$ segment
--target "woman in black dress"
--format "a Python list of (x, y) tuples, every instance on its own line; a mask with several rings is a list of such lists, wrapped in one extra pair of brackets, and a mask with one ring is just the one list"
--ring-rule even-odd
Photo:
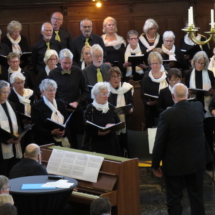
[[(120, 122), (119, 118), (115, 110), (114, 106), (108, 103), (108, 97), (110, 94), (110, 90), (109, 83), (103, 82), (97, 82), (92, 89), (91, 93), (94, 100), (92, 104), (88, 105), (85, 115), (85, 120), (91, 121), (95, 124), (103, 127), (107, 127), (113, 124)], [(87, 126), (86, 127), (86, 135), (90, 141), (90, 143), (92, 146), (92, 151), (94, 151), (100, 153), (119, 156), (120, 154), (120, 149), (118, 139), (116, 133), (116, 132), (105, 131), (105, 132), (100, 131), (100, 129), (92, 129)]]
[[(133, 94), (134, 90), (132, 85), (126, 82), (121, 82), (122, 73), (118, 67), (112, 67), (108, 72), (108, 77), (110, 85), (111, 92), (109, 97), (108, 99), (109, 103), (110, 103), (116, 107), (121, 107), (125, 106), (129, 104), (133, 104)], [(124, 156), (126, 150), (129, 155), (127, 144), (126, 128), (123, 129), (117, 132), (117, 136), (118, 136), (121, 149), (122, 150)], [(119, 117), (121, 122), (126, 122), (126, 118), (133, 112), (133, 108), (131, 106), (131, 108), (127, 114), (119, 113), (118, 114)]]
[[(7, 81), (0, 80), (0, 127), (10, 133), (11, 133), (16, 136), (18, 135), (18, 128), (19, 130), (17, 118), (15, 112), (15, 108), (12, 103), (11, 103), (7, 100), (10, 92), (10, 85)], [(11, 169), (15, 164), (19, 162), (22, 157), (22, 151), (20, 143), (20, 139), (16, 140), (12, 138), (13, 139), (8, 139), (1, 135), (0, 136), (0, 145), (1, 143), (0, 152), (0, 175), (3, 175), (8, 176)]]
[[(163, 60), (161, 55), (157, 52), (151, 52), (148, 58), (148, 62), (151, 68), (151, 71), (145, 76), (144, 77), (141, 82), (141, 94), (142, 100), (145, 106), (146, 122), (146, 128), (150, 128), (157, 125), (158, 121), (159, 114), (157, 106), (158, 104), (158, 96), (160, 92), (160, 90), (167, 87), (168, 85), (166, 78), (167, 78), (167, 73), (162, 65)], [(148, 94), (155, 97), (146, 96), (145, 94)]]
[(106, 52), (106, 57), (105, 61), (111, 64), (112, 65), (116, 65), (121, 69), (119, 70), (123, 71), (124, 56), (126, 45), (126, 41), (120, 36), (116, 33), (117, 31), (117, 25), (116, 20), (112, 17), (107, 17), (103, 22), (103, 30), (104, 34), (102, 36), (103, 41), (105, 46), (105, 48), (104, 52)]
[[(34, 100), (34, 94), (33, 90), (26, 88), (24, 88), (25, 81), (25, 77), (22, 73), (16, 72), (10, 76), (10, 82), (12, 86), (11, 92), (8, 98), (9, 101), (13, 102), (16, 108), (17, 113), (18, 112), (17, 116), (19, 120), (22, 130), (31, 123), (31, 120), (24, 117), (23, 116), (22, 114), (26, 115), (30, 117), (31, 115), (31, 105), (33, 104)], [(25, 148), (28, 144), (32, 143), (33, 139), (32, 138), (32, 132), (30, 129), (21, 140), (22, 148), (24, 153)]]
[(158, 27), (158, 26), (157, 22), (153, 19), (149, 19), (147, 20), (146, 20), (144, 25), (143, 28), (144, 33), (141, 34), (139, 38), (139, 42), (141, 50), (143, 50), (143, 54), (144, 54), (151, 51), (155, 48), (161, 48), (163, 41), (162, 42), (162, 37), (157, 33)]
[(45, 122), (47, 118), (48, 118), (58, 123), (63, 124), (65, 121), (67, 117), (66, 105), (65, 104), (62, 100), (56, 100), (55, 97), (57, 89), (57, 85), (55, 81), (51, 79), (45, 79), (41, 82), (40, 87), (40, 89), (42, 94), (42, 98), (35, 103), (34, 104), (33, 103), (31, 117), (32, 115), (32, 123), (36, 123), (33, 127), (34, 137), (35, 142), (39, 145), (42, 145), (50, 143), (55, 143), (56, 145), (60, 145), (66, 147), (70, 147), (70, 144), (67, 137), (68, 132), (64, 130), (65, 131), (60, 131), (60, 129), (52, 129), (45, 126)]
[[(206, 53), (204, 51), (200, 51), (195, 54), (191, 62), (193, 69), (186, 73), (185, 79), (185, 83), (188, 88), (199, 89), (207, 90), (209, 92), (195, 91), (190, 89), (190, 94), (195, 94), (196, 98), (196, 100), (201, 102), (204, 108), (205, 113), (204, 128), (205, 136), (210, 148), (212, 153), (213, 153), (213, 139), (214, 121), (213, 117), (210, 112), (209, 110), (209, 106), (214, 90), (213, 91), (214, 83), (214, 77), (213, 73), (209, 70), (206, 68), (208, 68), (209, 60)], [(206, 167), (208, 170), (212, 170), (212, 163), (209, 163)]]

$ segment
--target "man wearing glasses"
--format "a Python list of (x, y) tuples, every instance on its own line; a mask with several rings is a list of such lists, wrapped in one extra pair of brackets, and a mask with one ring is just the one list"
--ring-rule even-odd
[(71, 50), (72, 44), (72, 38), (70, 32), (68, 30), (64, 29), (61, 27), (63, 23), (63, 14), (59, 12), (54, 12), (51, 17), (51, 24), (53, 28), (53, 32), (52, 39), (59, 41), (61, 44), (61, 49), (67, 48)]
[(99, 44), (102, 48), (104, 51), (105, 49), (104, 43), (100, 35), (92, 34), (92, 28), (93, 30), (92, 21), (87, 18), (84, 18), (80, 23), (80, 29), (82, 33), (82, 35), (80, 35), (73, 40), (72, 48), (72, 52), (74, 56), (74, 60), (77, 64), (80, 62), (80, 58), (82, 49), (85, 45), (93, 46), (95, 44)]

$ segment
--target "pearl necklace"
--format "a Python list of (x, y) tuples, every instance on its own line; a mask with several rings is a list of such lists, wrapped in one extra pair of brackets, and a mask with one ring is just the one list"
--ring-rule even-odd
[(154, 41), (156, 37), (156, 36), (152, 39), (148, 38), (147, 33), (146, 36), (149, 41)]

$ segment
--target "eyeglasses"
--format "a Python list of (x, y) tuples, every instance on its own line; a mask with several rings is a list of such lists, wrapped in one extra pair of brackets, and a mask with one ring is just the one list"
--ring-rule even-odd
[(175, 41), (173, 40), (163, 40), (167, 43), (173, 43)]
[(55, 21), (62, 21), (62, 19), (61, 18), (57, 18), (53, 17), (51, 18)]
[(55, 58), (50, 58), (47, 60), (52, 61), (57, 61), (57, 59)]
[(21, 61), (8, 61), (11, 63), (16, 64), (14, 63), (19, 63)]
[(153, 66), (157, 66), (161, 64), (159, 63), (152, 63), (149, 65)]
[(12, 188), (9, 186), (5, 188), (0, 189), (2, 190), (6, 190), (6, 189), (10, 190)]
[(10, 94), (10, 91), (4, 91), (0, 93), (7, 95)]
[(93, 57), (97, 59), (102, 58), (103, 58), (103, 55), (93, 55)]
[(18, 85), (22, 85), (26, 82), (22, 81), (20, 82), (14, 82), (14, 84)]
[(81, 26), (85, 29), (89, 28), (89, 29), (93, 27), (91, 26)]
[(98, 93), (102, 96), (108, 96), (109, 98), (110, 93)]
[(138, 38), (129, 38), (129, 40), (134, 41), (138, 40)]
[(111, 76), (112, 79), (121, 79), (121, 75), (117, 76)]
[(52, 90), (44, 90), (48, 93), (56, 92), (56, 89)]

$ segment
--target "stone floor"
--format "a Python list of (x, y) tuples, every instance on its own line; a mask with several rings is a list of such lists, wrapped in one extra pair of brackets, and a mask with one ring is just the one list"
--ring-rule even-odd
[[(163, 179), (152, 176), (152, 171), (149, 169), (144, 168), (140, 168), (140, 193), (141, 215), (167, 215), (167, 208), (165, 204), (165, 187)], [(206, 215), (215, 215), (215, 189), (212, 183), (212, 179), (211, 178), (207, 173), (205, 173), (204, 184), (204, 199), (205, 203)], [(188, 196), (186, 192), (186, 190), (184, 190), (184, 196), (182, 201), (183, 209), (183, 215), (190, 215), (190, 210)]]

